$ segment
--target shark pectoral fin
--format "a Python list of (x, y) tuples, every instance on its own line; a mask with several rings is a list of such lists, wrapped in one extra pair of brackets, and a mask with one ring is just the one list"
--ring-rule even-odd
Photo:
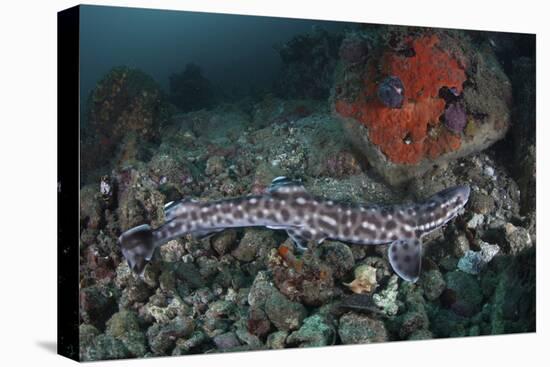
[(293, 242), (296, 250), (301, 253), (305, 252), (308, 248), (307, 246), (308, 240), (301, 236), (300, 232), (296, 230), (287, 230), (287, 233)]
[(413, 282), (417, 281), (420, 273), (422, 253), (422, 248), (420, 239), (415, 238), (410, 240), (397, 240), (391, 243), (388, 249), (388, 256), (391, 266), (398, 275), (405, 280)]
[(266, 226), (266, 228), (277, 230), (279, 230), (288, 228), (288, 226), (281, 225), (279, 226)]
[(200, 240), (204, 239), (208, 237), (224, 230), (226, 228), (222, 228), (218, 229), (214, 229), (204, 230), (195, 231), (191, 233), (192, 237), (196, 240)]

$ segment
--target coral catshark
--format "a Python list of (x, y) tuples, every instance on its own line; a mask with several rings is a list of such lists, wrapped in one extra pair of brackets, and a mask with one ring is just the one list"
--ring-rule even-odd
[(165, 223), (154, 230), (147, 223), (131, 229), (123, 233), (119, 239), (122, 251), (131, 269), (141, 275), (146, 265), (151, 259), (156, 248), (170, 240), (186, 234), (190, 234), (201, 237), (233, 227), (263, 226), (268, 228), (285, 230), (299, 251), (304, 251), (309, 240), (319, 244), (326, 239), (336, 240), (355, 244), (370, 245), (389, 244), (388, 253), (389, 261), (395, 272), (405, 280), (414, 282), (418, 279), (421, 267), (422, 245), (421, 240), (423, 236), (448, 222), (455, 217), (468, 200), (470, 192), (469, 186), (459, 186), (441, 191), (421, 203), (380, 207), (352, 204), (329, 200), (309, 194), (301, 184), (283, 177), (277, 177), (272, 183), (266, 194), (209, 202), (200, 202), (193, 200), (185, 200), (168, 203), (165, 207)]

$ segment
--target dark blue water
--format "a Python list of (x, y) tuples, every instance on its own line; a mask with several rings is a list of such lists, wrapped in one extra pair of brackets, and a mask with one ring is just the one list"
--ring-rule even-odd
[(141, 9), (91, 6), (81, 6), (81, 94), (85, 99), (100, 78), (115, 66), (123, 65), (140, 69), (153, 77), (162, 87), (167, 88), (169, 74), (182, 71), (189, 62), (200, 66), (204, 74), (218, 89), (235, 93), (255, 88), (269, 87), (276, 75), (281, 61), (275, 46), (284, 43), (297, 34), (310, 32), (314, 25), (330, 31), (340, 30), (350, 23), (282, 18)]

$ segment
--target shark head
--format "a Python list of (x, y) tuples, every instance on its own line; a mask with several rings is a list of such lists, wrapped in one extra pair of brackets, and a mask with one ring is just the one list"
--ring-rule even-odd
[(150, 226), (146, 224), (144, 224), (131, 229), (121, 234), (119, 238), (119, 243), (121, 247), (121, 250), (128, 263), (130, 269), (141, 276), (143, 273), (146, 265), (151, 259), (154, 253), (155, 247), (153, 232)]
[(465, 206), (468, 201), (470, 193), (470, 188), (467, 186), (458, 186), (446, 189), (432, 196), (421, 205), (419, 216), (419, 226), (422, 231), (427, 232), (431, 231), (443, 225), (458, 215), (461, 209)]

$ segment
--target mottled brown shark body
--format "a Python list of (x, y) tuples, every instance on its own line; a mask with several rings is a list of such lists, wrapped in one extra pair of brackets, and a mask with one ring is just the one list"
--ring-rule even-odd
[(328, 239), (363, 245), (389, 244), (388, 255), (390, 263), (396, 273), (405, 280), (415, 282), (418, 278), (421, 266), (422, 246), (422, 237), (453, 219), (468, 201), (470, 190), (468, 186), (459, 186), (447, 189), (438, 193), (421, 203), (386, 206), (382, 207), (339, 202), (312, 195), (300, 184), (278, 176), (274, 181), (266, 194), (209, 202), (186, 200), (175, 203), (170, 203), (165, 206), (165, 223), (154, 230), (148, 225), (142, 225), (124, 232), (119, 239), (123, 254), (134, 271), (141, 274), (157, 247), (170, 240), (186, 234), (204, 236), (230, 228), (239, 227), (262, 226), (286, 231), (300, 251), (306, 250), (307, 241), (313, 241), (319, 244)]

